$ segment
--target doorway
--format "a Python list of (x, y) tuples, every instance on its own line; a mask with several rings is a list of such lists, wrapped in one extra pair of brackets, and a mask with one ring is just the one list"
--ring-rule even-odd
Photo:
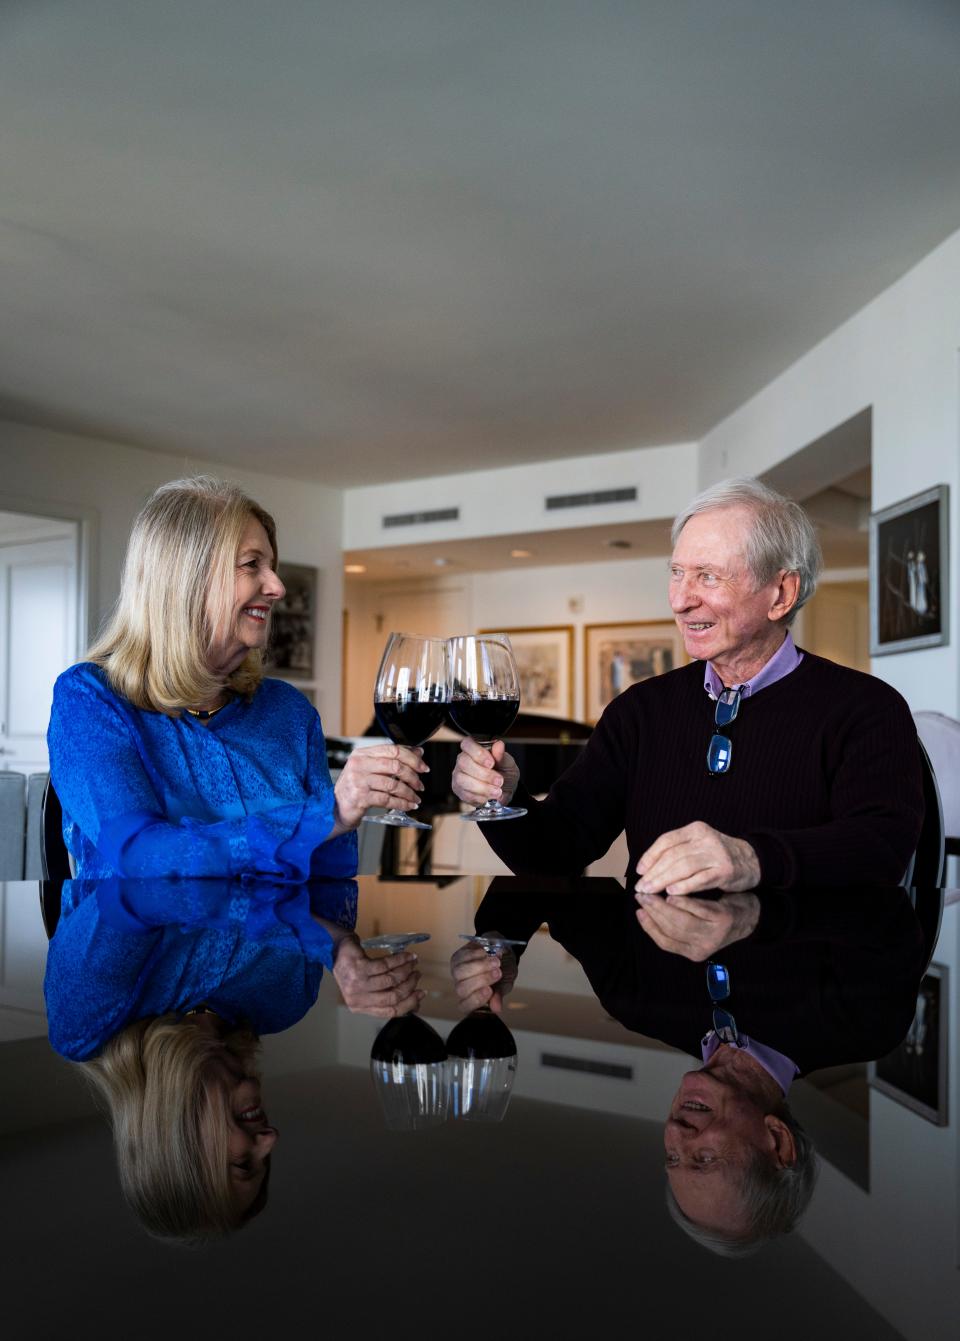
[(79, 627), (79, 525), (75, 521), (0, 510), (0, 769), (28, 774), (48, 771), (46, 740), (54, 683), (58, 675), (77, 659)]

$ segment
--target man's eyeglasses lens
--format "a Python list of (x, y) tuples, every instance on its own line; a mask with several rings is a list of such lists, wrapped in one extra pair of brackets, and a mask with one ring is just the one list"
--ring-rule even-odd
[(729, 971), (724, 965), (710, 961), (707, 965), (706, 975), (708, 992), (714, 1005), (713, 1016), (713, 1028), (716, 1035), (723, 1042), (739, 1047), (741, 1043), (735, 1020), (732, 1014), (725, 1009), (720, 1008), (719, 1003), (730, 997), (731, 987)]
[[(726, 735), (716, 733), (711, 737), (707, 757), (708, 769), (711, 774), (723, 774), (729, 770), (732, 756), (732, 743)], [(726, 727), (736, 719), (739, 709), (741, 694), (740, 688), (724, 690), (716, 701), (715, 716), (715, 726)]]

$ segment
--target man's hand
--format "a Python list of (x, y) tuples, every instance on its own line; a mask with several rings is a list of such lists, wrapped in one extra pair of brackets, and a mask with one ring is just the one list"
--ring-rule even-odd
[(423, 785), (419, 775), (430, 771), (423, 761), (422, 750), (391, 744), (381, 744), (356, 749), (350, 755), (335, 785), (335, 824), (331, 838), (357, 827), (368, 809), (377, 806), (408, 810), (418, 807)]
[(760, 901), (755, 893), (730, 893), (717, 900), (704, 900), (675, 895), (665, 898), (658, 894), (638, 894), (638, 922), (662, 950), (681, 955), (695, 962), (703, 962), (727, 946), (750, 935), (757, 925), (760, 913)]
[(505, 752), (504, 741), (495, 741), (489, 750), (468, 736), (461, 742), (460, 750), (452, 777), (452, 790), (463, 801), (476, 806), (493, 799), (509, 804), (519, 780), (519, 770), (512, 756)]
[(426, 993), (418, 988), (421, 975), (416, 967), (417, 956), (409, 951), (378, 958), (368, 957), (356, 936), (349, 935), (337, 944), (333, 972), (345, 1003), (352, 1012), (388, 1019), (415, 1011)]
[(466, 1013), (487, 1005), (497, 1014), (501, 1013), (503, 997), (509, 993), (516, 979), (518, 968), (516, 957), (509, 946), (497, 955), (491, 955), (475, 942), (468, 942), (454, 953), (451, 959), (451, 974), (461, 1010)]
[(652, 894), (688, 895), (703, 890), (741, 891), (754, 888), (760, 883), (760, 869), (756, 853), (746, 841), (723, 834), (698, 820), (682, 828), (662, 834), (640, 858), (636, 869), (641, 878), (636, 887), (639, 893)]

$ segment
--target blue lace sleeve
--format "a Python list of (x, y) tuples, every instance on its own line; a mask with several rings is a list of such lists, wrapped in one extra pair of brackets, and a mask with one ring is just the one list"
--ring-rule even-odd
[[(63, 808), (68, 846), (80, 857), (85, 841), (97, 850), (98, 874), (131, 877), (235, 875), (252, 871), (283, 879), (302, 880), (316, 870), (315, 850), (324, 844), (334, 824), (334, 797), (325, 760), (325, 750), (319, 719), (314, 715), (311, 774), (306, 796), (279, 797), (249, 814), (235, 796), (222, 801), (223, 810), (232, 811), (219, 820), (208, 818), (219, 797), (214, 777), (187, 776), (195, 791), (199, 816), (181, 813), (172, 815), (162, 765), (170, 772), (183, 764), (173, 748), (162, 761), (151, 757), (158, 747), (138, 730), (137, 714), (105, 684), (93, 667), (77, 666), (58, 679), (48, 737), (51, 776)], [(324, 872), (344, 877), (356, 873), (356, 841), (348, 834), (329, 843), (329, 858), (322, 859)], [(242, 761), (231, 762), (227, 754), (226, 768), (241, 768)], [(175, 800), (182, 812), (182, 795)]]

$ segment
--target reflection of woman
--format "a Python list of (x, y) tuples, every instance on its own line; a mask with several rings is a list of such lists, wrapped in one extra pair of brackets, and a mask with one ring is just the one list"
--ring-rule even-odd
[(278, 1136), (263, 1110), (255, 1059), (258, 1043), (255, 1035), (205, 1010), (181, 1019), (170, 1015), (136, 1022), (111, 1039), (97, 1058), (84, 1064), (85, 1072), (110, 1112), (122, 1191), (129, 1206), (149, 1233), (188, 1244), (225, 1235), (243, 1226), (266, 1205), (271, 1152)]
[(51, 1046), (65, 1058), (79, 1063), (110, 1111), (122, 1190), (128, 1203), (149, 1232), (189, 1243), (220, 1236), (240, 1227), (265, 1205), (270, 1153), (278, 1137), (264, 1110), (256, 1064), (258, 1036), (289, 1029), (315, 1004), (324, 965), (332, 971), (349, 1009), (384, 1017), (415, 1010), (422, 998), (414, 955), (404, 954), (369, 960), (351, 930), (356, 918), (356, 885), (348, 880), (307, 887), (220, 880), (147, 881), (66, 882), (63, 893), (63, 911), (48, 956), (45, 991)]
[(254, 871), (284, 877), (351, 874), (357, 867), (354, 829), (370, 805), (396, 802), (402, 807), (416, 804), (423, 767), (418, 752), (387, 744), (354, 754), (333, 789), (318, 714), (292, 685), (262, 676), (272, 607), (285, 593), (277, 573), (276, 531), (272, 517), (234, 486), (201, 476), (164, 485), (152, 496), (136, 521), (129, 544), (117, 609), (85, 662), (66, 671), (56, 683), (49, 736), (51, 777), (64, 809), (64, 838), (83, 876), (215, 875)]

